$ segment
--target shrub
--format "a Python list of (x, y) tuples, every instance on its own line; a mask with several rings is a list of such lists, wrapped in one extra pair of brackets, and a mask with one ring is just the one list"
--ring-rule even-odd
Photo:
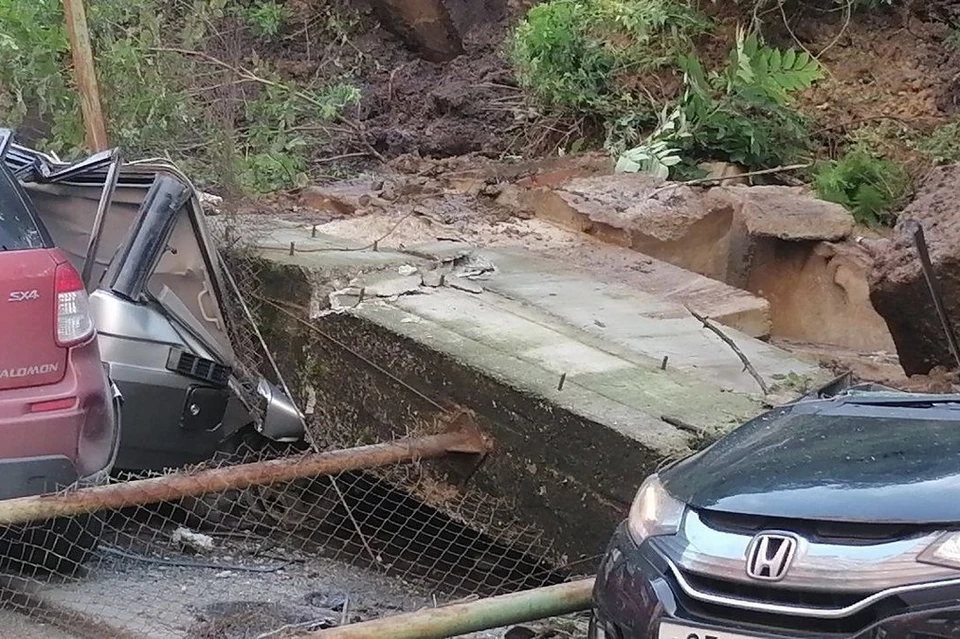
[(929, 135), (915, 142), (913, 147), (935, 164), (960, 162), (960, 119), (955, 119), (938, 127)]
[[(727, 66), (722, 72), (708, 74), (699, 59), (693, 55), (683, 56), (679, 62), (685, 73), (685, 93), (667, 120), (661, 118), (661, 123), (644, 144), (623, 154), (619, 163), (621, 170), (642, 170), (663, 176), (665, 167), (675, 166), (681, 168), (706, 159), (722, 159), (752, 168), (770, 167), (790, 161), (808, 148), (809, 136), (806, 120), (789, 106), (791, 95), (810, 86), (822, 73), (819, 64), (807, 54), (765, 46), (756, 35), (748, 36), (741, 32), (730, 54)], [(643, 158), (640, 162), (630, 162), (631, 158)]]
[(819, 63), (805, 52), (782, 50), (764, 45), (756, 34), (747, 35), (740, 31), (736, 44), (730, 51), (727, 67), (720, 73), (707, 76), (698, 60), (690, 55), (683, 60), (689, 90), (685, 105), (686, 117), (695, 129), (686, 146), (687, 152), (697, 158), (722, 159), (752, 168), (771, 167), (791, 160), (810, 146), (807, 124), (803, 117), (789, 106), (791, 95), (812, 85), (823, 74)]
[(68, 77), (64, 72), (70, 52), (59, 0), (0, 0), (0, 105), (3, 109), (7, 126), (19, 124), (31, 108), (41, 118), (49, 122), (54, 137), (60, 143), (48, 145), (55, 151), (62, 153), (82, 143), (84, 132), (79, 117), (79, 104)]
[(850, 211), (857, 222), (869, 226), (892, 225), (896, 218), (896, 211), (903, 203), (909, 193), (910, 181), (906, 172), (899, 164), (876, 156), (864, 146), (858, 144), (848, 151), (838, 160), (818, 164), (814, 171), (814, 186), (820, 198), (842, 205)]
[(261, 0), (244, 7), (238, 7), (237, 12), (257, 37), (265, 38), (277, 35), (291, 18), (291, 10), (281, 3), (274, 0)]
[[(97, 59), (97, 69), (111, 143), (123, 147), (128, 156), (149, 155), (166, 156), (189, 165), (200, 183), (232, 181), (253, 192), (297, 186), (304, 179), (310, 146), (324, 137), (323, 125), (360, 100), (359, 90), (345, 82), (309, 88), (283, 79), (254, 55), (248, 60), (218, 61), (182, 52), (203, 49), (212, 31), (239, 14), (252, 34), (265, 38), (281, 29), (289, 11), (282, 3), (266, 0), (240, 5), (234, 0), (199, 0), (171, 4), (160, 0), (99, 0), (89, 3), (89, 22)], [(68, 158), (78, 152), (84, 141), (82, 119), (73, 80), (60, 0), (0, 0), (0, 107), (5, 108), (6, 126), (18, 127), (28, 112), (36, 114), (49, 128), (49, 137), (39, 145)], [(350, 23), (337, 21), (329, 9), (321, 14), (342, 38)], [(218, 100), (216, 86), (232, 86), (237, 94), (230, 100)]]
[(522, 86), (549, 108), (608, 119), (642, 111), (650, 122), (660, 108), (651, 102), (650, 93), (642, 87), (633, 87), (624, 81), (626, 75), (636, 77), (674, 66), (678, 53), (690, 46), (690, 36), (707, 28), (707, 20), (688, 6), (674, 0), (550, 0), (533, 7), (515, 30), (512, 40), (512, 60)]

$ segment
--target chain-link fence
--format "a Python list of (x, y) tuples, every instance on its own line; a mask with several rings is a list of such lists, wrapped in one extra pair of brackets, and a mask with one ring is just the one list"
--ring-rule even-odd
[[(4, 585), (6, 604), (50, 622), (66, 625), (81, 636), (196, 637), (261, 637), (285, 627), (317, 628), (434, 604), (439, 600), (517, 590), (563, 581), (568, 572), (549, 563), (549, 546), (543, 534), (528, 528), (517, 535), (516, 526), (497, 520), (509, 508), (472, 493), (445, 495), (442, 511), (412, 496), (410, 482), (431, 483), (416, 458), (379, 468), (352, 469), (241, 488), (228, 487), (229, 477), (209, 485), (209, 471), (262, 467), (279, 461), (297, 464), (316, 456), (296, 449), (268, 446), (252, 436), (233, 451), (198, 467), (156, 477), (143, 503), (8, 527), (0, 540), (8, 582)], [(110, 488), (138, 488), (144, 478), (121, 477), (89, 499), (113, 506)], [(191, 486), (187, 492), (212, 491), (153, 503), (156, 485)]]
[[(215, 639), (278, 637), (441, 603), (453, 599), (503, 593), (561, 582), (577, 573), (577, 566), (563, 566), (551, 548), (549, 535), (523, 522), (515, 505), (460, 484), (452, 484), (430, 471), (426, 460), (447, 450), (437, 438), (458, 436), (412, 428), (410, 442), (434, 441), (434, 445), (383, 443), (390, 456), (375, 447), (352, 448), (325, 424), (311, 422), (309, 442), (280, 445), (247, 431), (214, 459), (200, 465), (163, 474), (115, 477), (97, 490), (71, 490), (58, 497), (33, 500), (26, 511), (9, 511), (10, 502), (0, 502), (0, 524), (7, 524), (0, 538), (4, 577), (0, 591), (4, 604), (41, 622), (62, 626), (69, 637), (174, 637)], [(259, 310), (254, 299), (239, 292), (254, 290), (256, 264), (235, 253), (223, 260), (233, 282), (227, 293), (227, 318), (239, 366), (272, 374), (270, 357), (254, 326)], [(466, 432), (469, 443), (476, 445), (476, 432)]]

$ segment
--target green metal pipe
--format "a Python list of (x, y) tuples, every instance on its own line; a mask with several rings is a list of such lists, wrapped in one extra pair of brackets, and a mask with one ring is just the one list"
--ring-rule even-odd
[(316, 639), (440, 639), (589, 609), (594, 578), (582, 580), (464, 603), (432, 608), (309, 633), (303, 636)]

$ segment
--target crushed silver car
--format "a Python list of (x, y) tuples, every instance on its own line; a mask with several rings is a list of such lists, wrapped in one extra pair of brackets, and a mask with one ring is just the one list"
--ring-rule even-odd
[(225, 294), (229, 281), (205, 223), (199, 196), (189, 179), (171, 164), (162, 161), (124, 162), (118, 149), (98, 153), (76, 163), (65, 163), (50, 155), (12, 144), (3, 160), (25, 188), (56, 245), (66, 253), (87, 287), (102, 356), (110, 378), (123, 394), (121, 443), (116, 468), (132, 470), (159, 470), (205, 460), (247, 427), (274, 441), (291, 441), (303, 438), (303, 417), (282, 390), (238, 362), (226, 323)]

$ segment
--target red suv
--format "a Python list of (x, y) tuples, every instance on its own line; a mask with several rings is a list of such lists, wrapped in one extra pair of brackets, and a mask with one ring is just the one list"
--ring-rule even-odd
[[(0, 165), (0, 500), (48, 492), (79, 481), (86, 484), (105, 481), (113, 465), (119, 441), (117, 399), (102, 362), (82, 278), (60, 250), (55, 247), (25, 192), (6, 167)], [(81, 561), (96, 544), (97, 532), (90, 518), (51, 521), (42, 526), (0, 532), (0, 554), (55, 569)]]

